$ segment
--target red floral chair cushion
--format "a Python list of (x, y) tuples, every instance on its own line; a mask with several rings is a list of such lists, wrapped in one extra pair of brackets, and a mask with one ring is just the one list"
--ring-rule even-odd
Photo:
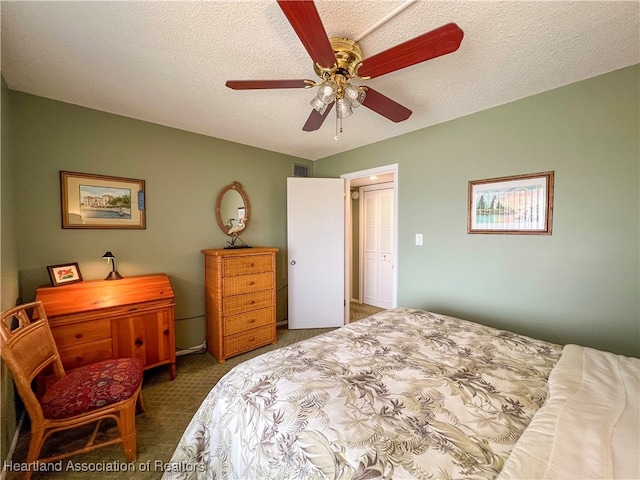
[(142, 381), (143, 373), (143, 364), (138, 358), (123, 358), (106, 360), (75, 369), (52, 385), (45, 393), (41, 400), (41, 404), (45, 418), (52, 419), (61, 419), (70, 417), (122, 401), (132, 396)]

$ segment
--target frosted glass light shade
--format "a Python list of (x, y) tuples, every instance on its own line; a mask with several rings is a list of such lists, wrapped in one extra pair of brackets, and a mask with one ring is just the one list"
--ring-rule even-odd
[(353, 112), (350, 102), (347, 98), (339, 98), (336, 103), (337, 114), (338, 118), (345, 118), (351, 115)]
[(336, 96), (336, 92), (338, 87), (335, 81), (331, 80), (328, 80), (321, 84), (318, 90), (317, 97), (321, 101), (326, 104), (330, 104), (334, 101)]
[(352, 107), (356, 108), (361, 105), (364, 101), (366, 93), (363, 88), (350, 84), (344, 88), (345, 97), (349, 99)]
[(326, 110), (328, 106), (328, 104), (322, 101), (316, 96), (311, 100), (310, 104), (318, 113), (323, 114)]

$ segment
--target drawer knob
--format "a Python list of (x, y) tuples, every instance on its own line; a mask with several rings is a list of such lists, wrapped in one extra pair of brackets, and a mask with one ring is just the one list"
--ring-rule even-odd
[(141, 347), (143, 344), (144, 343), (142, 339), (141, 338), (137, 338), (134, 343), (137, 347)]
[(252, 318), (248, 320), (248, 323), (255, 323), (256, 320), (253, 318)]
[(256, 265), (253, 263), (249, 263), (248, 265), (249, 267), (253, 267)]
[(255, 337), (250, 337), (249, 340), (250, 342), (254, 342), (255, 341)]
[(256, 283), (254, 281), (250, 281), (249, 280), (248, 285), (253, 285)]
[(250, 304), (248, 305), (253, 305), (255, 302), (255, 300), (252, 300), (248, 302)]
[(82, 333), (76, 333), (75, 338), (80, 339), (84, 336), (83, 335)]

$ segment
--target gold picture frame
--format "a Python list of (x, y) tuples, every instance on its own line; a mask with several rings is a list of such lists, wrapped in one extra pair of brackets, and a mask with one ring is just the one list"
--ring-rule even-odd
[(510, 234), (551, 235), (552, 231), (554, 180), (554, 171), (548, 171), (539, 173), (527, 174), (470, 181), (468, 185), (468, 212), (467, 233), (472, 234)]
[(72, 172), (60, 171), (62, 214), (62, 228), (67, 229), (146, 229), (146, 221), (145, 184), (144, 180)]

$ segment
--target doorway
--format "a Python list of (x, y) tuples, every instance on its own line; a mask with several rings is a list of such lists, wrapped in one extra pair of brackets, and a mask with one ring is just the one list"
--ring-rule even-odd
[[(345, 298), (351, 299), (348, 319), (352, 321), (360, 319), (362, 310), (372, 312), (397, 306), (397, 199), (398, 195), (397, 176), (398, 168), (396, 164), (341, 175), (346, 181), (345, 187), (351, 201), (346, 202), (345, 255)], [(367, 215), (377, 217), (378, 231), (365, 227)], [(387, 190), (383, 195), (387, 200), (380, 202), (380, 194), (369, 194), (368, 209), (364, 207), (366, 192), (377, 192)], [(380, 249), (380, 241), (372, 253), (372, 235), (380, 237), (380, 232), (385, 239)], [(373, 301), (370, 292), (379, 292), (383, 286), (383, 302)], [(380, 229), (380, 222), (389, 224)], [(379, 217), (381, 212), (385, 212), (384, 218)], [(367, 229), (369, 240), (367, 247)]]

